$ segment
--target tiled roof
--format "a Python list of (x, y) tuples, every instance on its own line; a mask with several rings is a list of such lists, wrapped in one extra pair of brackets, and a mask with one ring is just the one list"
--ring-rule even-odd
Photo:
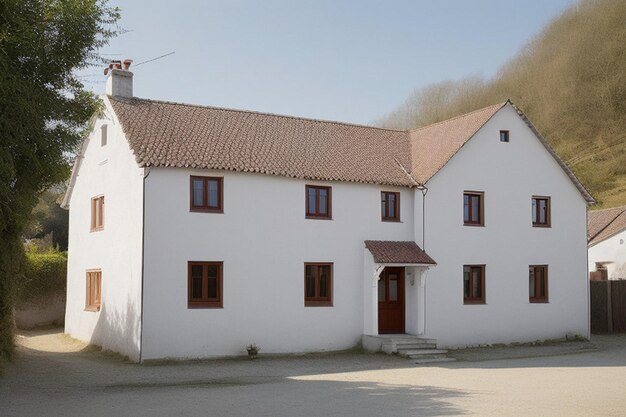
[(436, 262), (428, 255), (413, 241), (379, 241), (367, 240), (365, 243), (366, 248), (370, 251), (376, 263), (420, 264), (431, 264), (436, 265)]
[[(145, 167), (156, 166), (232, 170), (315, 180), (344, 181), (413, 187), (425, 183), (442, 168), (477, 131), (499, 110), (510, 102), (501, 103), (422, 128), (410, 131), (385, 129), (330, 121), (326, 121), (263, 113), (132, 98), (108, 97), (139, 164)], [(588, 202), (595, 202), (572, 172), (550, 147), (522, 112), (511, 104), (567, 174)]]
[(477, 131), (499, 110), (508, 103), (504, 102), (425, 127), (409, 131), (412, 147), (412, 174), (419, 183), (424, 184), (442, 168)]
[(593, 246), (625, 230), (626, 230), (626, 206), (619, 207), (601, 210), (590, 211), (588, 214), (588, 223), (587, 227), (588, 241), (588, 246)]
[(139, 99), (109, 98), (140, 166), (192, 167), (252, 172), (306, 179), (347, 181), (405, 186), (415, 185), (397, 162), (410, 168), (410, 146), (406, 132), (401, 131), (261, 113)]

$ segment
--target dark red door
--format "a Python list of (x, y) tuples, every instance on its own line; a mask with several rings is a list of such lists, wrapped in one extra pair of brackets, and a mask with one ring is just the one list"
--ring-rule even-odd
[(405, 305), (404, 282), (404, 268), (398, 267), (386, 267), (383, 271), (378, 282), (378, 315), (379, 333), (405, 333)]

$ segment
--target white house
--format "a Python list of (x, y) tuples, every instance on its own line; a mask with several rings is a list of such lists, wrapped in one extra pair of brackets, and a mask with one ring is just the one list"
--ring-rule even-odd
[(594, 211), (590, 211), (588, 215), (588, 269), (592, 280), (607, 280), (626, 279), (626, 206)]
[(118, 66), (109, 75), (104, 113), (94, 118), (94, 127), (77, 157), (64, 205), (70, 209), (70, 224), (66, 332), (72, 336), (124, 354), (137, 361), (165, 358), (196, 358), (243, 354), (247, 344), (256, 343), (264, 354), (348, 349), (360, 343), (363, 335), (408, 334), (436, 340), (440, 348), (558, 338), (570, 333), (589, 336), (586, 228), (586, 206), (594, 200), (517, 107), (508, 101), (411, 132), (278, 115), (133, 98), (131, 72)]

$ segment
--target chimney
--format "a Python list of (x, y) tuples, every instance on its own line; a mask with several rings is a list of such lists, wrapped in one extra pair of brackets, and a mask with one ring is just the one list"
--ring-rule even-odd
[(133, 60), (129, 59), (125, 59), (123, 62), (119, 61), (111, 61), (108, 67), (104, 70), (104, 74), (108, 76), (106, 83), (106, 87), (105, 94), (116, 97), (133, 98), (133, 85), (132, 81), (133, 77), (133, 73), (128, 70)]

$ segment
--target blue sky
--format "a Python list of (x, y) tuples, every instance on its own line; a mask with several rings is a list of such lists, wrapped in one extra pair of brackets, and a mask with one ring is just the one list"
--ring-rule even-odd
[[(574, 0), (485, 0), (377, 1), (317, 0), (313, 1), (243, 0), (216, 1), (182, 0), (112, 0), (111, 4), (122, 8), (121, 26), (129, 31), (110, 42), (101, 52), (114, 59), (131, 58), (137, 63), (174, 51), (174, 55), (134, 68), (134, 93), (139, 97), (252, 110), (367, 124), (375, 122), (402, 103), (413, 90), (436, 82), (476, 74), (490, 77), (548, 22), (571, 4)], [(87, 87), (98, 93), (104, 90), (103, 68), (92, 68), (82, 71)]]

